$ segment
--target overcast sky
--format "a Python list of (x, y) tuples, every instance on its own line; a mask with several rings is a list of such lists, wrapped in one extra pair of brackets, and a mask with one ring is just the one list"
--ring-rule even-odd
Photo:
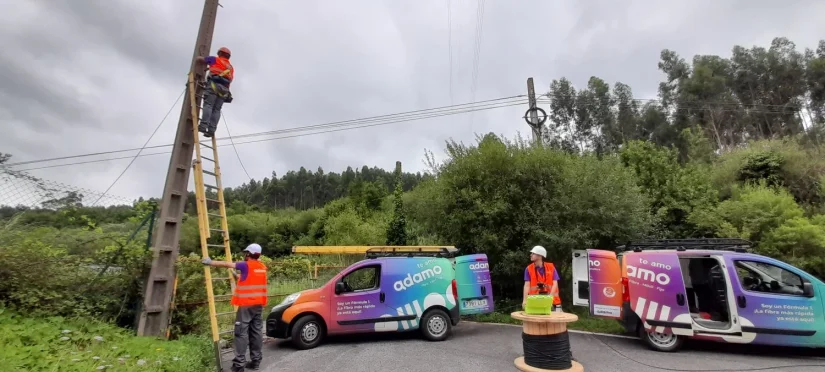
[[(470, 102), (476, 31), (476, 0), (450, 0), (452, 30), (448, 27), (447, 0), (401, 1), (223, 0), (219, 10), (212, 47), (229, 46), (237, 75), (233, 87), (234, 103), (223, 106), (232, 135), (239, 135)], [(13, 162), (141, 147), (184, 88), (203, 5), (202, 0), (0, 0), (0, 126), (0, 151), (13, 154)], [(631, 85), (637, 98), (654, 98), (662, 74), (656, 69), (660, 51), (668, 47), (688, 59), (697, 53), (729, 56), (732, 45), (768, 46), (774, 36), (786, 36), (800, 48), (813, 47), (825, 33), (825, 24), (810, 17), (825, 13), (825, 1), (560, 1), (490, 0), (485, 2), (475, 99), (484, 100), (526, 93), (526, 77), (535, 77), (537, 92), (544, 93), (552, 79), (567, 76), (579, 88), (593, 75)], [(349, 166), (377, 166), (389, 169), (400, 159), (406, 171), (423, 170), (424, 149), (443, 155), (443, 142), (449, 138), (471, 142), (477, 133), (493, 132), (509, 136), (530, 134), (522, 118), (527, 105), (453, 116), (333, 133), (239, 145), (237, 151), (251, 176), (258, 179), (301, 167), (339, 172)], [(129, 163), (129, 159), (30, 171), (34, 176), (103, 192)], [(161, 193), (169, 155), (140, 157), (110, 192), (123, 197), (157, 196)], [(225, 186), (236, 186), (248, 180), (230, 146), (220, 149)], [(172, 143), (180, 107), (179, 103), (149, 145)], [(452, 35), (452, 77), (448, 39)], [(217, 136), (228, 135), (222, 122)], [(47, 166), (57, 163), (41, 163), (18, 168)], [(119, 153), (107, 157), (127, 156), (134, 153)]]

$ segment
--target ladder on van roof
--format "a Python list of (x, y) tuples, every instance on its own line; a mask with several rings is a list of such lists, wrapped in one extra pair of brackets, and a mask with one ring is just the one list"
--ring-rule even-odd
[(694, 250), (719, 250), (724, 251), (747, 252), (752, 245), (751, 241), (735, 238), (708, 238), (704, 239), (675, 239), (647, 240), (631, 242), (616, 248), (620, 251), (629, 251), (640, 252), (646, 250), (652, 250), (673, 249), (677, 251)]
[[(222, 252), (225, 256), (224, 262), (232, 260), (224, 196), (221, 177), (216, 137), (211, 137), (211, 144), (201, 143), (198, 128), (200, 108), (195, 97), (201, 93), (202, 86), (195, 81), (194, 74), (190, 74), (189, 79), (190, 102), (192, 113), (192, 129), (194, 133), (194, 157), (193, 161), (196, 202), (201, 250), (203, 258), (216, 256), (210, 254), (210, 250), (216, 248), (223, 248)], [(221, 319), (229, 317), (234, 325), (234, 316), (237, 310), (236, 305), (221, 312), (217, 312), (216, 297), (220, 298), (224, 302), (231, 297), (235, 290), (235, 273), (229, 269), (215, 269), (223, 271), (224, 275), (213, 277), (212, 267), (204, 265), (204, 278), (208, 303), (211, 332), (217, 367), (217, 371), (221, 371), (222, 355), (220, 348), (220, 341), (223, 336), (233, 334), (235, 329), (220, 330)], [(214, 282), (228, 282), (230, 293), (216, 296)], [(221, 244), (210, 244), (208, 240), (213, 232), (221, 233)], [(211, 149), (212, 157), (202, 156), (201, 147)], [(213, 166), (211, 171), (204, 169), (203, 161), (211, 162)], [(214, 184), (207, 184), (204, 179), (205, 174), (214, 178)], [(217, 210), (209, 211), (210, 204), (217, 205)], [(219, 221), (219, 226), (213, 226), (209, 223), (215, 220)], [(218, 285), (222, 289), (227, 289), (227, 285)], [(232, 348), (227, 350), (232, 353)]]
[(392, 246), (388, 246), (384, 247), (377, 247), (371, 248), (366, 251), (366, 258), (391, 257), (434, 257), (453, 258), (458, 253), (459, 249), (452, 247), (441, 247), (435, 248)]

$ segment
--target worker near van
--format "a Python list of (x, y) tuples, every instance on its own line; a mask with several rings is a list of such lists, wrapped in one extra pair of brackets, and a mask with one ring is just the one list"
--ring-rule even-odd
[(553, 264), (545, 261), (547, 254), (546, 248), (540, 246), (536, 246), (531, 249), (530, 254), (531, 264), (526, 267), (524, 274), (524, 279), (523, 300), (522, 307), (526, 306), (527, 295), (548, 294), (553, 296), (553, 311), (561, 310), (561, 300), (558, 294), (558, 286), (559, 276)]
[(225, 47), (221, 47), (218, 51), (217, 56), (201, 56), (197, 57), (197, 63), (205, 63), (208, 67), (208, 73), (204, 91), (201, 119), (198, 129), (206, 137), (212, 137), (215, 133), (220, 116), (223, 103), (230, 103), (232, 98), (229, 87), (234, 78), (234, 69), (229, 60), (231, 56), (230, 50)]
[[(236, 316), (234, 335), (234, 345), (235, 355), (231, 369), (232, 372), (243, 372), (245, 368), (257, 370), (262, 359), (263, 333), (263, 321), (262, 316), (263, 308), (267, 303), (267, 268), (260, 260), (262, 248), (259, 244), (249, 244), (243, 251), (245, 255), (243, 262), (233, 262), (213, 261), (208, 257), (201, 260), (204, 265), (234, 269), (240, 274), (236, 287), (231, 300), (231, 305), (238, 306)], [(247, 348), (249, 348), (251, 360), (245, 364)]]

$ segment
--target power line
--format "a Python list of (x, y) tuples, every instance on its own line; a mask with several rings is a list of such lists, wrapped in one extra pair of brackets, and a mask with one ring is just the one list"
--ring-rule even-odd
[[(476, 14), (477, 18), (476, 23), (475, 45), (473, 61), (472, 79), (471, 88), (471, 102), (475, 102), (480, 58), (483, 26), (485, 0), (480, 0), (476, 8)], [(469, 120), (471, 125), (473, 121), (473, 116), (471, 113)]]
[[(461, 114), (470, 112), (491, 110), (501, 108), (523, 105), (527, 103), (527, 99), (522, 99), (490, 104), (484, 106), (468, 108), (449, 112), (437, 113), (432, 113), (413, 118), (408, 118), (397, 120), (390, 120), (382, 122), (372, 123), (362, 125), (341, 127), (317, 132), (297, 134), (285, 136), (260, 139), (241, 142), (235, 142), (235, 145), (247, 144), (300, 137), (344, 131), (363, 128), (387, 125), (391, 124), (421, 120), (426, 119)], [(18, 171), (20, 172), (61, 167), (126, 159), (132, 158), (132, 156), (112, 158), (70, 163), (23, 169)], [(168, 154), (171, 152), (157, 152), (148, 154), (141, 154), (140, 157)], [(222, 147), (231, 144), (223, 144), (217, 146)]]
[(453, 73), (452, 69), (453, 65), (452, 56), (452, 40), (451, 36), (452, 32), (451, 2), (450, 0), (446, 0), (447, 9), (448, 29), (448, 42), (449, 64), (449, 73), (450, 101), (453, 105)]
[(225, 117), (225, 113), (221, 113), (221, 117), (224, 121), (224, 125), (228, 134), (228, 138), (229, 138), (232, 146), (239, 162), (242, 169), (249, 179), (252, 180), (252, 178), (246, 169), (237, 150), (237, 149), (231, 135), (227, 121)]
[[(497, 98), (473, 103), (471, 102), (425, 109), (414, 110), (405, 112), (375, 116), (363, 118), (332, 122), (327, 123), (296, 127), (278, 130), (247, 134), (234, 137), (235, 139), (267, 135), (306, 131), (307, 130), (334, 127), (351, 123), (355, 124), (379, 120), (399, 118), (441, 112), (446, 112), (457, 109), (464, 106), (479, 105), (526, 97), (525, 95), (516, 95), (514, 96)], [(4, 164), (3, 167), (8, 167), (25, 165), (62, 160), (74, 159), (78, 158), (113, 154), (141, 150), (140, 148), (134, 148), (130, 149), (125, 149), (83, 154), (43, 159)], [(158, 148), (171, 147), (171, 144), (148, 146), (142, 149), (154, 149)], [(217, 138), (218, 141), (224, 140), (228, 138)]]
[(128, 170), (137, 158), (155, 135), (180, 100), (183, 96), (186, 90), (185, 88), (177, 98), (173, 104), (164, 116), (162, 120), (158, 124), (152, 133), (149, 137), (144, 143), (138, 152), (124, 169), (117, 177), (109, 186), (91, 205), (92, 206), (96, 205), (113, 187), (122, 177)]

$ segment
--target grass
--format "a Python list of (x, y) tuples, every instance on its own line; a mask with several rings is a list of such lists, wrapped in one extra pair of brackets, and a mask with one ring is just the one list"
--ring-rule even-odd
[(187, 336), (175, 341), (168, 341), (145, 337), (136, 337), (126, 330), (90, 319), (68, 319), (57, 317), (28, 317), (0, 307), (0, 353), (0, 364), (4, 370), (21, 371), (92, 371), (96, 370), (181, 372), (214, 370), (211, 345), (205, 338)]

